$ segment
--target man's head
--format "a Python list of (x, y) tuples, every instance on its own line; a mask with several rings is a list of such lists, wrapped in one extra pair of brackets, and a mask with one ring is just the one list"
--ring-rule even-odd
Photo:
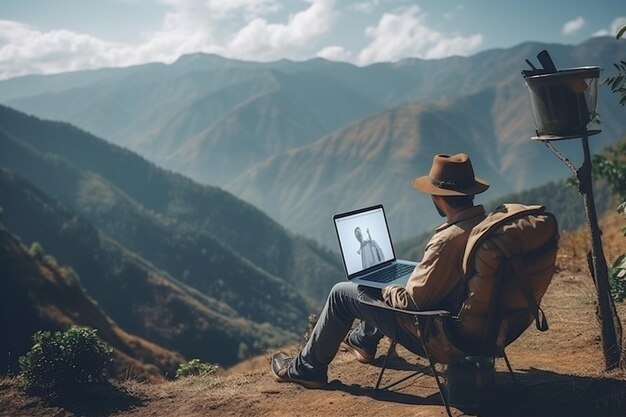
[(413, 184), (414, 188), (420, 191), (431, 195), (438, 211), (440, 215), (446, 216), (443, 201), (446, 206), (455, 211), (471, 207), (473, 204), (474, 195), (488, 190), (489, 184), (486, 180), (475, 176), (471, 162), (468, 156), (464, 153), (460, 153), (455, 155), (449, 155), (443, 154), (435, 155), (429, 174), (414, 179)]
[(356, 238), (361, 244), (363, 240), (362, 233), (360, 227), (356, 227), (354, 231)]

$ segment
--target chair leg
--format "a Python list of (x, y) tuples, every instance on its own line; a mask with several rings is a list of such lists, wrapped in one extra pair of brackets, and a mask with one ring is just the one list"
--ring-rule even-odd
[(395, 340), (392, 340), (386, 354), (386, 356), (382, 366), (379, 375), (376, 385), (375, 390), (378, 391), (380, 386), (380, 384), (390, 356), (397, 343)]
[(421, 344), (425, 353), (430, 366), (432, 372), (434, 376), (439, 390), (440, 396), (444, 404), (447, 413), (449, 417), (452, 417), (451, 411), (443, 389), (443, 385), (440, 380), (439, 375), (431, 358), (425, 343), (421, 337), (420, 340)]
[(509, 373), (512, 378), (514, 383), (517, 385), (517, 380), (514, 373), (509, 360), (506, 354), (506, 352), (503, 352), (503, 357), (507, 366)]

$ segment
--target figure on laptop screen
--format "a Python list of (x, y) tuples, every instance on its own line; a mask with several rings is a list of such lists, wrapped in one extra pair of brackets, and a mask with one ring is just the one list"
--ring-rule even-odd
[(360, 227), (356, 227), (354, 232), (355, 236), (359, 243), (360, 247), (357, 253), (360, 254), (363, 268), (364, 269), (377, 264), (381, 262), (385, 259), (381, 248), (376, 241), (371, 238), (369, 231), (367, 228), (368, 239), (364, 240)]
[[(328, 382), (328, 367), (341, 346), (353, 355), (360, 362), (369, 363), (374, 360), (378, 344), (383, 335), (387, 335), (415, 354), (425, 355), (416, 332), (412, 316), (368, 304), (364, 297), (380, 300), (394, 308), (408, 310), (422, 310), (439, 308), (451, 311), (454, 307), (455, 295), (463, 277), (462, 264), (464, 252), (471, 230), (486, 217), (484, 207), (474, 203), (474, 196), (487, 190), (490, 183), (475, 175), (470, 159), (465, 153), (435, 155), (429, 173), (413, 179), (413, 188), (431, 196), (434, 207), (446, 220), (435, 232), (426, 246), (423, 257), (411, 274), (406, 285), (388, 285), (383, 288), (365, 288), (352, 281), (338, 283), (332, 288), (317, 322), (306, 344), (294, 358), (283, 352), (276, 352), (271, 359), (271, 371), (276, 381), (297, 383), (307, 388), (323, 388)], [(365, 240), (360, 227), (355, 227), (354, 232), (359, 242), (363, 266), (384, 256), (372, 239)], [(422, 214), (424, 207), (416, 207), (414, 211), (416, 217)], [(347, 229), (349, 240), (352, 227), (365, 225), (363, 221)], [(356, 328), (352, 328), (355, 318), (363, 321)], [(357, 264), (359, 260), (350, 252)], [(381, 235), (377, 235), (378, 239), (383, 243)], [(368, 223), (365, 231), (373, 225)]]

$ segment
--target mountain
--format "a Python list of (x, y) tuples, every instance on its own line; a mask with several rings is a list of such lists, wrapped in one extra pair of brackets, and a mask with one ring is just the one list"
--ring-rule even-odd
[(160, 165), (205, 183), (223, 184), (240, 174), (243, 167), (254, 165), (268, 157), (306, 144), (352, 121), (381, 110), (382, 107), (369, 100), (364, 96), (333, 81), (313, 74), (286, 74), (275, 71), (258, 73), (253, 79), (221, 89), (201, 98), (162, 120), (144, 133), (138, 133), (128, 146)]
[[(77, 230), (65, 224), (75, 224), (65, 215), (48, 230), (48, 210), (13, 207), (9, 216), (7, 207), (17, 198), (4, 194), (5, 217), (8, 225), (26, 241), (39, 241), (65, 265), (70, 265), (82, 276), (101, 272), (85, 287), (112, 318), (141, 336), (186, 355), (224, 364), (232, 363), (248, 352), (253, 353), (278, 340), (293, 339), (304, 327), (310, 312), (317, 310), (331, 286), (342, 278), (337, 257), (311, 241), (294, 236), (253, 207), (217, 188), (199, 185), (183, 177), (160, 169), (129, 151), (114, 146), (64, 123), (48, 122), (0, 106), (0, 164), (21, 176), (83, 218)], [(127, 274), (138, 274), (139, 284), (128, 293), (124, 308), (116, 307), (120, 299), (112, 288), (122, 284)], [(153, 309), (163, 310), (162, 303), (177, 312), (162, 312), (177, 319), (161, 318), (179, 329), (155, 329)], [(54, 234), (64, 230), (74, 231), (69, 242)], [(88, 247), (95, 247), (107, 254), (94, 257)], [(133, 297), (145, 293), (153, 294), (144, 300), (133, 301)], [(209, 346), (216, 340), (224, 340), (217, 346)], [(110, 276), (117, 277), (114, 283), (107, 282)], [(139, 260), (137, 266), (126, 258)]]
[[(128, 249), (149, 260), (157, 267), (167, 271), (203, 293), (233, 307), (242, 315), (260, 322), (270, 322), (293, 330), (306, 319), (311, 304), (282, 281), (264, 272), (209, 236), (199, 233), (188, 226), (168, 227), (164, 221), (158, 218), (112, 186), (104, 178), (89, 172), (83, 172), (62, 161), (52, 161), (39, 153), (0, 133), (4, 157), (20, 163), (6, 161), (4, 165), (13, 169), (18, 173), (32, 178), (35, 183), (72, 207), (90, 216), (98, 226), (106, 230)], [(278, 305), (272, 301), (267, 301), (267, 292), (286, 300), (293, 300), (295, 304)], [(36, 240), (36, 231), (29, 235)], [(241, 286), (246, 286), (246, 291), (241, 291)], [(35, 173), (29, 167), (37, 167)]]
[[(213, 281), (229, 279), (228, 272), (205, 263), (197, 268), (196, 273), (186, 271), (193, 262), (181, 262), (181, 251), (191, 251), (198, 256), (220, 259), (238, 257), (248, 265), (243, 269), (256, 268), (266, 274), (294, 284), (308, 299), (322, 301), (331, 285), (343, 278), (338, 259), (312, 242), (292, 235), (260, 211), (218, 188), (199, 185), (184, 177), (162, 170), (133, 153), (113, 145), (66, 124), (43, 121), (0, 106), (0, 126), (7, 134), (0, 145), (7, 148), (0, 154), (0, 165), (4, 165), (27, 178), (72, 209), (84, 214), (99, 227), (126, 246), (175, 276), (186, 276), (190, 279), (206, 280), (207, 271)], [(168, 241), (177, 243), (172, 249), (162, 245), (159, 251), (144, 247)], [(227, 284), (241, 287), (241, 282), (229, 280)], [(56, 170), (60, 173), (46, 172), (44, 167)], [(48, 163), (40, 159), (44, 154)], [(225, 251), (230, 255), (219, 255)]]
[(3, 209), (2, 222), (24, 242), (36, 242), (60, 264), (71, 266), (80, 278), (80, 283), (103, 311), (124, 329), (166, 348), (180, 353), (188, 358), (196, 358), (225, 365), (236, 363), (247, 352), (258, 352), (265, 346), (295, 339), (295, 335), (266, 323), (258, 324), (242, 318), (234, 309), (180, 282), (125, 248), (105, 234), (95, 228), (84, 218), (69, 211), (28, 182), (5, 170), (0, 170), (0, 205)]
[(162, 373), (173, 374), (183, 359), (180, 355), (164, 349), (146, 340), (126, 332), (108, 317), (92, 300), (86, 293), (76, 273), (70, 268), (58, 266), (55, 260), (48, 255), (27, 250), (19, 239), (0, 224), (0, 283), (2, 290), (0, 297), (0, 332), (4, 335), (0, 341), (0, 355), (9, 360), (4, 365), (2, 371), (17, 372), (18, 367), (17, 360), (28, 351), (32, 343), (32, 335), (39, 330), (57, 331), (64, 330), (73, 324), (97, 329), (98, 336), (114, 348), (114, 373), (119, 378), (131, 374), (143, 379), (158, 380), (162, 378)]
[(240, 173), (243, 167), (249, 166), (271, 155), (299, 146), (361, 117), (377, 112), (383, 108), (356, 91), (345, 88), (334, 80), (315, 74), (304, 72), (293, 74), (270, 70), (229, 69), (224, 69), (175, 73), (170, 76), (153, 76), (139, 77), (133, 73), (126, 79), (115, 81), (98, 79), (93, 85), (8, 101), (11, 106), (45, 118), (67, 121), (106, 139), (134, 150), (160, 165), (206, 183), (222, 184)]
[[(187, 55), (171, 65), (157, 64), (45, 76), (11, 79), (0, 82), (0, 99), (25, 112), (69, 122), (137, 152), (164, 167), (225, 188), (265, 211), (287, 228), (335, 247), (332, 229), (327, 223), (331, 213), (375, 201), (385, 203), (393, 221), (392, 230), (400, 238), (407, 237), (437, 222), (437, 218), (410, 214), (413, 206), (410, 188), (399, 186), (429, 168), (432, 153), (466, 151), (478, 161), (477, 171), (494, 182), (490, 197), (518, 191), (567, 176), (567, 171), (540, 145), (529, 140), (534, 133), (529, 96), (520, 73), (541, 49), (549, 50), (558, 68), (597, 65), (607, 70), (626, 55), (626, 44), (608, 37), (598, 37), (577, 45), (526, 43), (510, 48), (490, 50), (471, 56), (431, 60), (409, 59), (394, 63), (381, 63), (362, 67), (316, 59), (304, 62), (280, 61), (265, 63), (244, 62), (202, 54)], [(603, 133), (590, 141), (596, 150), (625, 133), (626, 123), (616, 100), (603, 86), (598, 94)], [(346, 151), (340, 159), (329, 139), (359, 147), (361, 142), (378, 143), (367, 154)], [(391, 125), (396, 117), (415, 118), (414, 123), (402, 122), (407, 131)], [(580, 156), (580, 146), (565, 144), (565, 148)], [(396, 145), (386, 144), (393, 129)], [(386, 150), (397, 152), (387, 160)], [(353, 188), (357, 177), (363, 184)]]
[(19, 77), (0, 82), (0, 100), (15, 108), (44, 118), (67, 121), (94, 134), (138, 152), (152, 161), (201, 181), (221, 185), (263, 158), (288, 151), (381, 110), (409, 102), (431, 102), (474, 94), (503, 81), (514, 80), (523, 85), (520, 70), (526, 66), (524, 59), (534, 57), (541, 49), (549, 49), (559, 68), (596, 64), (607, 69), (625, 55), (623, 43), (611, 38), (595, 38), (576, 46), (552, 44), (526, 43), (511, 48), (486, 51), (469, 57), (454, 57), (437, 60), (408, 59), (395, 63), (383, 63), (362, 67), (316, 59), (302, 62), (280, 61), (265, 63), (246, 62), (199, 54), (183, 57), (171, 65), (151, 64), (119, 69), (107, 69), (46, 76)]
[[(250, 169), (228, 185), (227, 189), (260, 208), (292, 230), (314, 238), (325, 244), (333, 244), (335, 239), (333, 229), (319, 227), (320, 222), (338, 212), (381, 202), (385, 205), (392, 235), (404, 240), (441, 222), (428, 197), (412, 189), (411, 181), (415, 176), (428, 174), (434, 154), (466, 152), (471, 156), (476, 175), (486, 178), (492, 186), (480, 199), (493, 200), (513, 192), (537, 186), (568, 175), (568, 169), (539, 142), (530, 140), (533, 121), (524, 87), (518, 80), (509, 80), (471, 95), (435, 103), (412, 103), (399, 106), (360, 121), (320, 139), (311, 144), (268, 159)], [(617, 122), (602, 125), (603, 133), (590, 139), (595, 150), (619, 138), (626, 130), (626, 120), (615, 100), (615, 104), (603, 102), (599, 108), (602, 117)], [(580, 156), (580, 140), (558, 145), (566, 154)]]

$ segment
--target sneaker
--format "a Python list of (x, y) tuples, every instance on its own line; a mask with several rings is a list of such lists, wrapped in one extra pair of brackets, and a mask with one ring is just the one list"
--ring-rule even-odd
[(327, 385), (327, 378), (319, 379), (307, 378), (300, 375), (294, 375), (293, 368), (293, 359), (283, 352), (277, 352), (272, 355), (271, 360), (271, 370), (277, 382), (293, 382), (309, 389), (319, 389)]
[(354, 344), (350, 339), (350, 332), (342, 342), (340, 346), (342, 348), (346, 351), (350, 353), (354, 356), (356, 360), (362, 363), (368, 364), (374, 361), (375, 352), (373, 353), (368, 352), (364, 349)]

